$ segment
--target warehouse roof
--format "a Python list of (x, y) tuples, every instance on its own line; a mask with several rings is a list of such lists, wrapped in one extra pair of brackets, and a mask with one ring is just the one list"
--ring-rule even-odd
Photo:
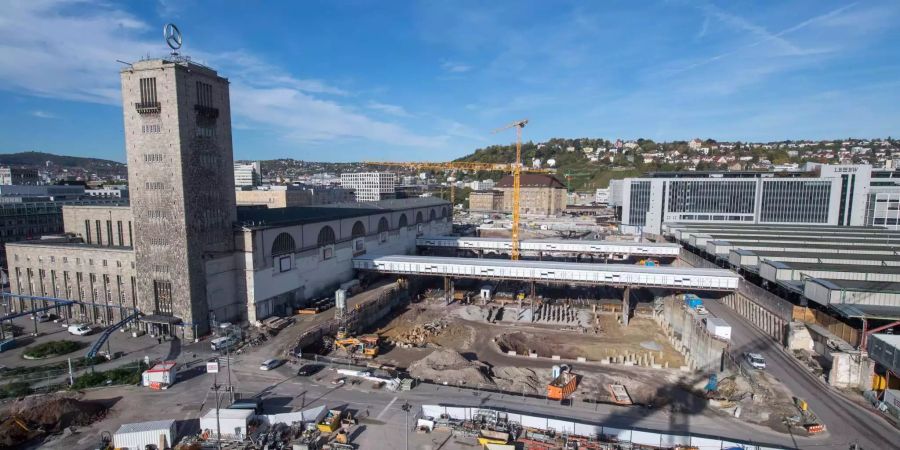
[(894, 266), (868, 265), (840, 264), (815, 263), (797, 262), (789, 262), (765, 260), (759, 264), (768, 264), (778, 269), (786, 269), (800, 271), (821, 271), (840, 272), (863, 273), (883, 273), (894, 274), (898, 273), (898, 268)]
[(811, 230), (824, 231), (853, 232), (869, 232), (873, 233), (888, 232), (892, 231), (880, 227), (862, 226), (829, 226), (792, 225), (758, 224), (736, 224), (724, 223), (706, 224), (684, 223), (665, 223), (664, 225), (671, 229), (690, 230), (704, 230), (708, 229), (719, 230), (725, 230), (729, 229), (740, 230), (766, 230), (805, 231)]
[(763, 250), (741, 249), (734, 249), (733, 251), (742, 255), (753, 255), (757, 256), (761, 259), (765, 259), (768, 257), (777, 257), (779, 256), (801, 258), (808, 258), (835, 259), (839, 259), (869, 261), (900, 261), (900, 255), (880, 254), (852, 253), (823, 253), (788, 250), (783, 251), (779, 250)]
[(814, 282), (832, 290), (854, 291), (861, 292), (875, 292), (900, 293), (900, 282), (875, 281), (853, 280), (830, 279), (816, 278), (811, 278), (806, 280), (808, 282)]
[[(523, 173), (520, 177), (520, 187), (542, 187), (566, 189), (565, 184), (553, 175), (541, 174), (533, 174)], [(509, 188), (513, 187), (513, 178), (510, 174), (503, 177), (500, 181), (496, 183), (495, 187), (500, 188)]]
[(749, 247), (768, 246), (778, 248), (822, 249), (844, 249), (857, 251), (862, 250), (882, 251), (891, 250), (896, 254), (900, 254), (900, 249), (892, 250), (895, 247), (886, 245), (877, 245), (875, 241), (869, 241), (873, 245), (850, 245), (842, 242), (836, 243), (812, 243), (796, 241), (795, 242), (773, 241), (720, 240), (707, 241), (716, 245), (730, 245), (736, 247)]
[[(242, 227), (261, 228), (299, 224), (306, 224), (364, 216), (388, 212), (435, 206), (447, 206), (449, 202), (433, 198), (413, 198), (409, 199), (402, 199), (384, 200), (372, 202), (356, 202), (332, 204), (324, 206), (305, 206), (281, 208), (238, 207), (238, 222)], [(411, 224), (414, 218), (409, 218)]]
[(829, 304), (830, 308), (836, 311), (842, 316), (849, 318), (858, 318), (888, 320), (900, 320), (900, 307), (896, 306), (875, 305), (839, 304)]

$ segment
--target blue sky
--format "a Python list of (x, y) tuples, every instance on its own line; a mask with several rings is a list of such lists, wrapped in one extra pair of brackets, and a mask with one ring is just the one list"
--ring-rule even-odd
[(514, 134), (491, 134), (491, 130), (519, 118), (531, 119), (525, 138), (576, 137), (749, 140), (900, 136), (900, 27), (900, 3), (893, 1), (594, 1), (421, 1), (328, 1), (204, 2), (191, 0), (144, 2), (13, 0), (0, 7), (0, 152), (33, 150), (125, 160), (117, 61), (167, 54), (160, 30), (167, 21), (178, 23), (185, 37), (184, 53), (215, 68), (231, 80), (235, 157), (241, 159), (287, 157), (310, 160), (446, 160), (486, 145), (511, 142)]

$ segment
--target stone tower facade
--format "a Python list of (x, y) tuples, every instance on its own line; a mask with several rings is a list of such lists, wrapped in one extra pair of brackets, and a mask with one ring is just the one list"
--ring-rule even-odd
[(175, 333), (178, 321), (184, 326), (183, 334), (190, 337), (205, 334), (209, 327), (209, 311), (205, 261), (234, 250), (232, 226), (236, 219), (229, 91), (229, 82), (209, 68), (185, 61), (148, 60), (138, 62), (121, 72), (122, 91), (130, 197), (134, 220), (134, 246), (138, 308), (145, 314), (144, 321), (160, 324), (164, 332)]

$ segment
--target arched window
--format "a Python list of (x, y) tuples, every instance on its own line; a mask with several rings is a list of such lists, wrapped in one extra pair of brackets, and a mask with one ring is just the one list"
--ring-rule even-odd
[(383, 217), (379, 220), (378, 225), (378, 233), (386, 232), (389, 231), (389, 225), (388, 220), (384, 217)]
[(436, 211), (433, 209), (431, 209), (429, 215), (429, 221), (434, 221), (436, 218)]
[(441, 217), (444, 218), (448, 217), (448, 209), (445, 205), (443, 208), (442, 206), (442, 213)]
[(364, 224), (360, 221), (356, 221), (353, 226), (351, 236), (352, 234), (352, 238), (354, 238), (361, 237), (366, 235), (366, 232)]
[(408, 221), (407, 217), (404, 212), (400, 217), (399, 219), (398, 226), (400, 228), (407, 227), (408, 225)]
[(420, 211), (416, 213), (416, 224), (421, 224), (423, 221), (423, 216), (421, 211)]
[(280, 233), (276, 238), (273, 243), (272, 248), (272, 255), (277, 256), (294, 252), (296, 247), (295, 242), (291, 235), (287, 233)]
[(331, 245), (335, 243), (335, 234), (333, 229), (329, 226), (324, 226), (320, 231), (318, 235), (317, 244), (320, 247)]

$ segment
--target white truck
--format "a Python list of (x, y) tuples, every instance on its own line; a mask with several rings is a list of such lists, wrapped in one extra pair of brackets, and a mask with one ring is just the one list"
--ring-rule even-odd
[(714, 337), (724, 340), (731, 340), (731, 326), (723, 319), (716, 317), (706, 317), (704, 320), (706, 325), (707, 331)]

